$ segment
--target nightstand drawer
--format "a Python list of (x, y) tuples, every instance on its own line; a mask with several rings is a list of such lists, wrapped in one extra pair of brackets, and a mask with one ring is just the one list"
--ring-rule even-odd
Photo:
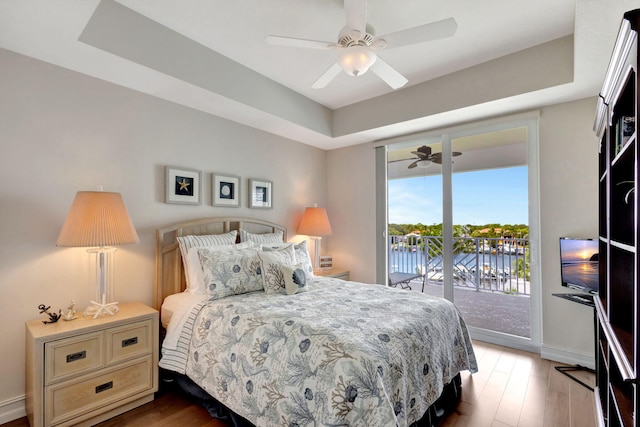
[(147, 390), (153, 389), (153, 371), (152, 354), (144, 358), (118, 365), (114, 368), (103, 370), (98, 376), (86, 376), (80, 379), (47, 387), (45, 391), (47, 405), (45, 425), (55, 425), (80, 416), (96, 409), (104, 407), (116, 402), (122, 404), (123, 400)]
[(50, 384), (51, 382), (58, 381), (73, 375), (73, 376), (100, 368), (103, 364), (102, 337), (103, 336), (101, 332), (92, 333), (49, 342), (45, 344), (45, 383)]
[(107, 365), (111, 364), (135, 357), (151, 353), (153, 340), (153, 320), (147, 320), (116, 328), (113, 328), (106, 331), (107, 341)]

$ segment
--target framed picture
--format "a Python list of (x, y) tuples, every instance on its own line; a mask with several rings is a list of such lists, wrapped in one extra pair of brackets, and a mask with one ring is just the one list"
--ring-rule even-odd
[(249, 179), (249, 207), (253, 208), (272, 209), (272, 182), (264, 180), (254, 179)]
[(165, 203), (190, 204), (197, 205), (201, 204), (201, 171), (190, 169), (171, 166), (166, 166), (165, 170), (166, 178), (166, 192)]
[(227, 175), (213, 174), (212, 177), (212, 203), (215, 206), (230, 207), (240, 207), (240, 177)]

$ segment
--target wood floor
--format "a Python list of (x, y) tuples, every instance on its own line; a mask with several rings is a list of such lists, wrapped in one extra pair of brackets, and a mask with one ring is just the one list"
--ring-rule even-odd
[[(462, 399), (455, 412), (446, 419), (442, 426), (497, 427), (515, 426), (522, 427), (592, 427), (596, 425), (593, 392), (554, 369), (559, 363), (541, 359), (539, 355), (475, 341), (474, 346), (479, 365), (479, 372), (471, 375), (467, 372), (462, 372)], [(574, 375), (593, 387), (595, 383), (595, 375), (587, 372), (575, 371)]]
[[(446, 419), (442, 426), (495, 427), (515, 426), (530, 427), (591, 427), (596, 425), (593, 396), (592, 392), (554, 369), (557, 363), (541, 359), (539, 355), (476, 341), (474, 347), (479, 364), (479, 372), (472, 375), (467, 372), (462, 373), (462, 399), (455, 412)], [(99, 427), (114, 427), (119, 426), (138, 427), (187, 425), (191, 427), (228, 427), (225, 423), (212, 419), (204, 409), (176, 391), (170, 389), (158, 393), (155, 401), (100, 424)], [(577, 371), (576, 376), (593, 386), (595, 381), (595, 375)], [(25, 418), (1, 425), (0, 427), (28, 427), (28, 422)]]

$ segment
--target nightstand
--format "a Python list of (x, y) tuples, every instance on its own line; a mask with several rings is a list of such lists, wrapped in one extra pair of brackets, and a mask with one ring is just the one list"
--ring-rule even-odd
[(314, 271), (314, 275), (324, 277), (329, 277), (336, 278), (344, 280), (350, 280), (350, 271), (337, 268), (334, 268), (330, 270), (322, 270)]
[(153, 400), (158, 387), (159, 328), (157, 311), (140, 303), (119, 304), (120, 310), (116, 315), (101, 317), (97, 319), (80, 315), (78, 319), (71, 321), (60, 320), (52, 324), (42, 324), (42, 318), (26, 322), (26, 410), (31, 427), (79, 425), (92, 425)]

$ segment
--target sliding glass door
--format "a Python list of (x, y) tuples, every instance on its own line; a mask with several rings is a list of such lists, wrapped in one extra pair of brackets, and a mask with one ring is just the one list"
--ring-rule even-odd
[(455, 131), (433, 136), (425, 135), (387, 145), (388, 236), (387, 249), (389, 278), (408, 278), (412, 275), (417, 276), (405, 283), (391, 283), (413, 292), (422, 292), (452, 300), (457, 305), (476, 338), (530, 350), (539, 344), (538, 287), (535, 281), (537, 276), (531, 265), (532, 229), (537, 231), (537, 191), (534, 160), (537, 142), (537, 122), (529, 120)]

